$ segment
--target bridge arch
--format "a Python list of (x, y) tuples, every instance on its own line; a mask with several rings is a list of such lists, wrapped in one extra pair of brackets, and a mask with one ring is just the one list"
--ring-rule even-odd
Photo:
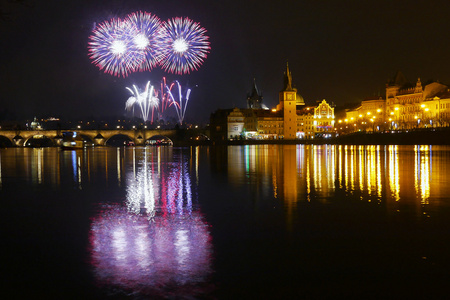
[(13, 141), (9, 139), (9, 138), (3, 135), (0, 135), (0, 148), (8, 147), (12, 147), (14, 145)]
[(133, 142), (134, 144), (134, 139), (128, 135), (123, 133), (119, 133), (112, 135), (106, 139), (105, 138), (104, 145), (109, 146), (123, 146), (130, 142)]
[(164, 135), (155, 135), (145, 140), (145, 145), (153, 146), (154, 145), (158, 146), (159, 145), (173, 145), (173, 140), (168, 137)]
[(93, 145), (91, 146), (95, 145), (95, 141), (91, 136), (83, 134), (80, 134), (80, 135), (83, 140), (86, 146), (87, 145)]
[(24, 139), (23, 145), (26, 147), (48, 147), (58, 145), (55, 142), (54, 138), (49, 137), (46, 135), (36, 134), (38, 135), (34, 135), (27, 137), (29, 138)]

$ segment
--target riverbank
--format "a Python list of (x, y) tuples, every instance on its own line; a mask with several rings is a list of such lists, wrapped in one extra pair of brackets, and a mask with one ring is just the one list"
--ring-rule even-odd
[(450, 145), (450, 128), (438, 128), (434, 129), (416, 130), (408, 131), (386, 132), (378, 132), (374, 133), (360, 132), (343, 135), (334, 138), (303, 140), (244, 140), (222, 141), (208, 141), (208, 145), (247, 145), (280, 144), (326, 144), (359, 145)]
[(372, 144), (379, 145), (450, 145), (450, 128), (440, 128), (438, 129), (415, 130), (409, 131), (374, 133), (364, 133), (362, 132), (340, 136), (336, 138), (332, 139), (332, 143), (339, 144), (368, 145)]

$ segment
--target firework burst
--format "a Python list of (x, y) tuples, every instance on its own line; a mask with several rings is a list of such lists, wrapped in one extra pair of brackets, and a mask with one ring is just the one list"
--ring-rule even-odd
[(157, 109), (159, 105), (159, 99), (158, 99), (153, 86), (151, 84), (149, 80), (144, 91), (140, 92), (136, 85), (133, 85), (133, 88), (126, 87), (126, 89), (130, 91), (132, 95), (126, 102), (126, 109), (129, 110), (134, 109), (134, 105), (138, 105), (141, 111), (142, 116), (145, 122), (149, 121), (150, 112), (151, 110), (151, 122), (153, 122), (153, 117), (155, 109)]
[(181, 75), (198, 69), (206, 58), (210, 48), (208, 39), (210, 38), (205, 35), (206, 29), (202, 28), (199, 23), (194, 22), (188, 18), (173, 18), (162, 24), (160, 32), (161, 36), (161, 42), (160, 46), (162, 58), (160, 64), (165, 71)]
[(89, 38), (88, 49), (88, 54), (94, 64), (106, 73), (116, 76), (126, 77), (131, 73), (138, 71), (150, 71), (156, 66), (161, 66), (164, 71), (182, 75), (198, 69), (206, 58), (210, 48), (209, 37), (205, 35), (206, 31), (199, 23), (194, 22), (188, 18), (174, 18), (164, 22), (150, 13), (140, 11), (129, 14), (124, 20), (118, 18), (98, 24)]
[(159, 29), (161, 25), (160, 19), (156, 16), (146, 12), (139, 11), (128, 15), (125, 21), (131, 23), (131, 25), (137, 29), (136, 35), (133, 38), (134, 48), (138, 51), (142, 52), (144, 59), (139, 66), (139, 71), (144, 71), (153, 69), (158, 63), (161, 55), (158, 44), (159, 40)]
[(139, 30), (130, 22), (124, 22), (119, 19), (113, 19), (99, 24), (90, 37), (90, 41), (88, 45), (89, 55), (95, 65), (105, 72), (115, 76), (121, 76), (126, 77), (130, 73), (136, 71), (143, 62), (145, 58), (144, 52), (136, 48), (134, 41), (134, 37), (138, 35)]

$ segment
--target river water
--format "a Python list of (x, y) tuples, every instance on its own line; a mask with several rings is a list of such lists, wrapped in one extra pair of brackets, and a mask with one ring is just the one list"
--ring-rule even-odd
[(57, 148), (16, 148), (0, 149), (0, 209), (2, 294), (15, 298), (178, 299), (265, 299), (354, 297), (359, 299), (414, 298), (437, 298), (446, 294), (450, 268), (450, 183), (450, 146), (255, 145), (251, 146), (90, 148), (80, 151), (62, 151)]

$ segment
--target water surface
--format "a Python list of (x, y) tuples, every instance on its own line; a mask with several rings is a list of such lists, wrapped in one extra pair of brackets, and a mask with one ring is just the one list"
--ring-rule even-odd
[(8, 293), (19, 297), (76, 298), (80, 297), (156, 299), (305, 298), (343, 297), (376, 298), (413, 297), (432, 298), (443, 295), (446, 288), (450, 263), (449, 257), (450, 187), (447, 182), (450, 164), (450, 146), (401, 146), (259, 145), (240, 146), (174, 148), (170, 147), (92, 148), (81, 151), (62, 151), (56, 148), (13, 148), (0, 150), (0, 175), (2, 280)]

